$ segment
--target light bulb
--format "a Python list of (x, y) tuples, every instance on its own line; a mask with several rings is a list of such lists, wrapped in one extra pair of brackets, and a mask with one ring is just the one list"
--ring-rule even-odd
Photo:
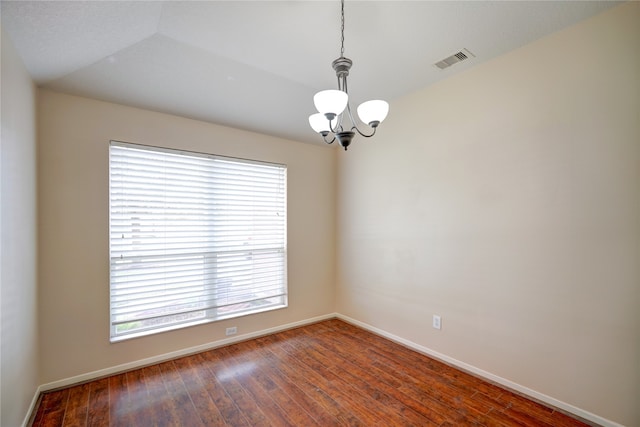
[(331, 131), (330, 127), (330, 123), (328, 119), (321, 113), (316, 113), (309, 116), (309, 123), (313, 130), (318, 133), (327, 132)]
[(317, 110), (324, 115), (328, 114), (339, 115), (344, 111), (348, 102), (348, 97), (347, 93), (340, 90), (325, 90), (317, 93), (314, 97), (314, 103)]
[(389, 104), (385, 101), (379, 100), (371, 100), (363, 103), (359, 105), (357, 109), (358, 115), (363, 122), (370, 125), (370, 126), (375, 127), (385, 119), (388, 113), (389, 108)]

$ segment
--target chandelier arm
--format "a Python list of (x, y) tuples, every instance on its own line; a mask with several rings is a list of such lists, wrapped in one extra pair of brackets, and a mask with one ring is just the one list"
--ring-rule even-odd
[(352, 129), (351, 127), (352, 132), (354, 130), (358, 132), (361, 136), (368, 138), (374, 136), (376, 132), (377, 128), (378, 127), (374, 127), (372, 133), (368, 135), (364, 133), (357, 127), (356, 122), (353, 117), (350, 106), (350, 104), (347, 104), (347, 109), (350, 120), (352, 124)]
[(340, 115), (336, 117), (336, 125), (335, 130), (332, 125), (332, 120), (329, 120), (329, 128), (331, 132), (335, 134), (342, 131), (343, 130), (342, 123), (342, 118), (343, 114), (340, 114)]
[(347, 85), (347, 76), (343, 73), (337, 73), (338, 85), (338, 90), (340, 90), (348, 94)]
[[(354, 120), (350, 106), (350, 100), (349, 100), (346, 107), (349, 118), (352, 126), (352, 131), (354, 127), (362, 136), (362, 133), (357, 129), (355, 120)], [(347, 81), (347, 77), (343, 75), (342, 80), (342, 90), (346, 93), (348, 94)]]
[(325, 143), (329, 145), (333, 143), (336, 139), (335, 134), (333, 137), (331, 140), (332, 141), (327, 141), (326, 136), (327, 135), (323, 135), (323, 139)]
[[(352, 125), (352, 128), (356, 128), (357, 129), (355, 120), (354, 119), (351, 111), (350, 104), (348, 103), (346, 108), (347, 108), (348, 115)], [(360, 133), (359, 130), (358, 132)]]
[(372, 133), (368, 135), (364, 133), (354, 124), (352, 128), (350, 129), (354, 130), (355, 129), (358, 133), (359, 134), (364, 137), (367, 138), (374, 136), (376, 132), (377, 128), (373, 128), (373, 129)]

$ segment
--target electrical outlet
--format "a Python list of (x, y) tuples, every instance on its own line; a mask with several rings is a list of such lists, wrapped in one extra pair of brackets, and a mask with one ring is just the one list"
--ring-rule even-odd
[(235, 327), (232, 327), (226, 328), (226, 336), (228, 336), (233, 335), (237, 333), (237, 327), (233, 326)]
[(433, 314), (433, 328), (440, 330), (441, 328), (441, 317), (438, 315)]

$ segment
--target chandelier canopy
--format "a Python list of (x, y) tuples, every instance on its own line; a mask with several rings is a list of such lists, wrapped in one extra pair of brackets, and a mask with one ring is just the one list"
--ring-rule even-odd
[[(350, 108), (347, 83), (347, 77), (353, 63), (351, 59), (344, 57), (344, 0), (341, 0), (341, 48), (340, 57), (333, 61), (332, 66), (336, 73), (339, 88), (321, 91), (315, 94), (314, 103), (318, 113), (309, 116), (309, 122), (313, 130), (319, 133), (327, 144), (331, 144), (336, 140), (346, 151), (356, 133), (364, 137), (372, 137), (380, 123), (386, 118), (389, 108), (388, 102), (381, 100), (371, 100), (358, 105), (357, 113), (361, 121), (370, 127), (369, 133), (362, 132), (357, 126)], [(347, 117), (351, 125), (350, 128), (346, 122)], [(327, 138), (332, 134), (330, 140)]]

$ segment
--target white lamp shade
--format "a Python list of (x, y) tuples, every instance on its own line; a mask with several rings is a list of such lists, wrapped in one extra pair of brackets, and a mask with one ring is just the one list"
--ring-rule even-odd
[(344, 110), (348, 102), (348, 97), (347, 93), (340, 90), (324, 90), (315, 94), (314, 99), (314, 103), (317, 110), (322, 114), (331, 113), (337, 115), (341, 114)]
[(388, 113), (389, 108), (389, 104), (385, 101), (379, 100), (371, 100), (363, 103), (359, 105), (357, 109), (358, 115), (362, 121), (367, 124), (374, 122), (382, 122), (386, 117)]
[(321, 113), (317, 113), (309, 116), (309, 123), (312, 128), (315, 132), (320, 133), (324, 131), (329, 132), (331, 131), (330, 127), (330, 123), (328, 119)]

